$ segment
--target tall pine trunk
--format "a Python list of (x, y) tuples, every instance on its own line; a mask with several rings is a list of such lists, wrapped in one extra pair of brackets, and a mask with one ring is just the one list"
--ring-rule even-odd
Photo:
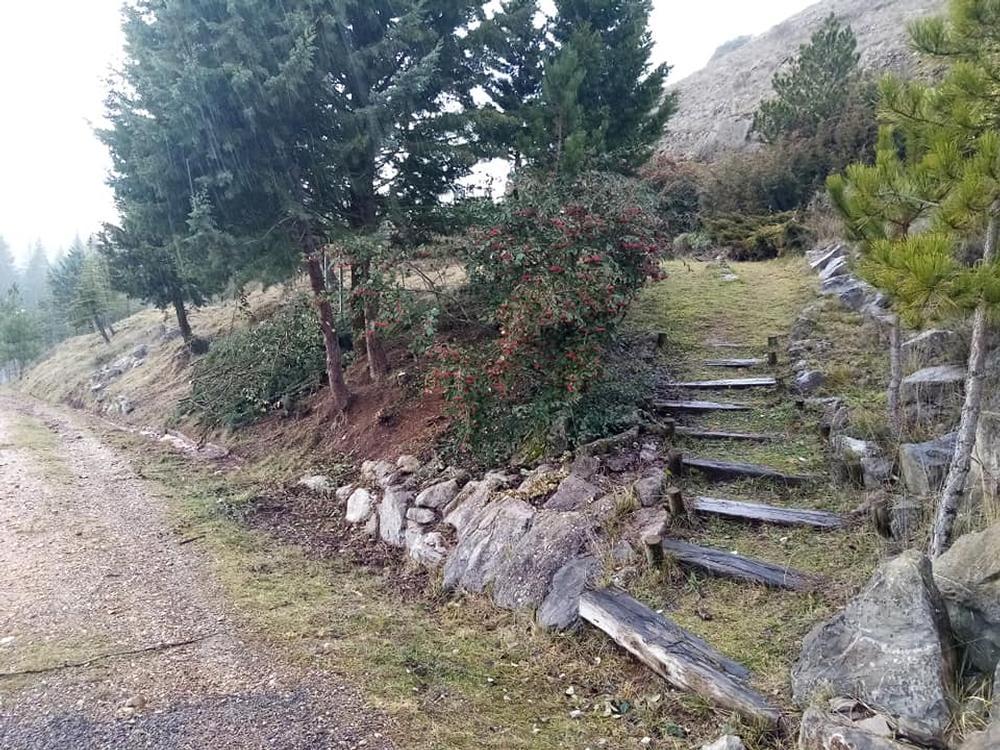
[(179, 291), (175, 289), (172, 293), (171, 301), (174, 309), (175, 315), (182, 338), (186, 344), (190, 345), (194, 337), (183, 298)]
[(389, 368), (387, 356), (376, 326), (378, 318), (378, 300), (366, 295), (363, 307), (365, 323), (365, 343), (370, 376), (373, 382), (380, 383), (387, 377)]
[(96, 312), (92, 316), (92, 324), (96, 332), (102, 337), (106, 344), (111, 344), (111, 339), (107, 332), (101, 323), (100, 317)]
[(890, 375), (887, 391), (890, 423), (894, 436), (899, 437), (903, 430), (903, 418), (901, 398), (901, 387), (903, 375), (901, 344), (902, 337), (899, 315), (893, 314), (888, 321), (889, 331)]
[[(955, 523), (968, 479), (985, 390), (988, 328), (988, 306), (985, 300), (980, 300), (974, 314), (964, 401), (955, 449), (945, 483), (939, 499), (930, 550), (930, 557), (936, 557), (944, 553), (951, 546)], [(1000, 239), (1000, 204), (992, 207), (983, 257), (983, 264), (991, 264), (997, 259), (997, 246)]]
[[(327, 289), (321, 261), (318, 252), (310, 246), (305, 259), (324, 344), (326, 359), (326, 367), (334, 408), (340, 412), (346, 412), (349, 406), (350, 396), (344, 377), (342, 363), (342, 354), (339, 342), (332, 308), (327, 295)], [(314, 244), (310, 240), (309, 245)]]

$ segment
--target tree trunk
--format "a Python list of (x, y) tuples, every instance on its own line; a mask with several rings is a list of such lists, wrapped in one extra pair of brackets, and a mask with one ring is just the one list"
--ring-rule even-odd
[(96, 313), (92, 315), (92, 322), (95, 332), (99, 333), (105, 342), (105, 343), (110, 344), (111, 340), (107, 332), (101, 324), (99, 316)]
[[(955, 523), (966, 486), (981, 412), (985, 387), (987, 351), (988, 317), (988, 303), (981, 299), (974, 314), (965, 396), (955, 449), (945, 483), (939, 499), (930, 550), (931, 558), (942, 555), (951, 546)], [(983, 258), (983, 265), (993, 264), (997, 256), (997, 245), (1000, 238), (1000, 219), (998, 213), (1000, 206), (994, 204), (988, 228)]]
[(334, 407), (341, 412), (347, 412), (350, 400), (350, 395), (344, 377), (342, 363), (342, 355), (337, 334), (332, 307), (327, 297), (327, 291), (319, 255), (313, 248), (306, 255), (306, 264), (318, 316), (326, 354), (326, 368)]
[(903, 419), (901, 399), (901, 386), (903, 377), (902, 368), (901, 335), (900, 321), (898, 315), (893, 314), (888, 321), (889, 330), (890, 374), (887, 393), (890, 425), (894, 435), (898, 437), (903, 433)]
[(179, 292), (175, 290), (172, 296), (172, 302), (179, 329), (183, 340), (190, 345), (194, 337), (190, 324), (183, 298)]
[(364, 305), (365, 331), (365, 344), (370, 375), (373, 382), (380, 383), (387, 377), (389, 368), (387, 356), (376, 326), (378, 315), (378, 301), (366, 296)]

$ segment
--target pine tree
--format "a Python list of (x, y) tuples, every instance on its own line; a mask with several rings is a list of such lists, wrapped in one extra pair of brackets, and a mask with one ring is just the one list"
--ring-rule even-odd
[(20, 377), (24, 367), (38, 356), (43, 348), (41, 328), (36, 315), (26, 309), (20, 294), (15, 283), (0, 298), (0, 363), (5, 371), (11, 372), (16, 377)]
[[(882, 84), (881, 115), (893, 131), (885, 131), (879, 151), (882, 173), (851, 169), (845, 181), (832, 181), (834, 198), (847, 212), (851, 225), (861, 231), (880, 224), (886, 227), (883, 238), (874, 233), (864, 263), (865, 275), (892, 296), (903, 315), (914, 321), (936, 317), (972, 317), (972, 333), (965, 396), (955, 451), (938, 505), (930, 551), (936, 557), (950, 546), (961, 498), (965, 490), (983, 399), (989, 318), (1000, 311), (1000, 258), (997, 253), (1000, 217), (1000, 105), (994, 93), (1000, 62), (1000, 5), (990, 0), (952, 0), (948, 18), (934, 18), (911, 25), (911, 35), (917, 48), (932, 58), (948, 63), (948, 71), (936, 86), (888, 77)], [(975, 259), (969, 262), (968, 239), (982, 238)], [(911, 232), (917, 217), (930, 225), (924, 232)], [(894, 146), (903, 150), (903, 158), (893, 156)]]
[[(559, 50), (546, 68), (546, 75), (559, 77), (547, 84), (550, 104), (560, 84), (579, 82), (575, 108), (580, 120), (572, 136), (564, 130), (557, 132), (556, 140), (564, 145), (573, 137), (581, 145), (593, 166), (629, 172), (646, 162), (662, 135), (665, 124), (676, 108), (676, 97), (663, 90), (670, 66), (652, 64), (653, 39), (649, 27), (652, 0), (555, 0), (557, 12), (553, 25), (553, 38)], [(565, 117), (569, 104), (564, 100), (551, 112), (556, 117)], [(547, 123), (549, 132), (554, 132), (551, 113)], [(566, 148), (553, 150), (565, 155)]]
[(791, 135), (810, 137), (814, 135), (821, 124), (837, 117), (846, 105), (859, 79), (857, 40), (851, 27), (841, 23), (832, 13), (812, 36), (809, 43), (801, 46), (797, 56), (785, 70), (779, 70), (771, 81), (776, 97), (763, 102), (754, 115), (752, 130), (765, 142), (772, 143)]
[[(123, 82), (114, 96), (113, 122), (139, 122), (166, 166), (163, 172), (144, 169), (143, 161), (123, 159), (115, 166), (119, 175), (141, 174), (151, 187), (151, 195), (174, 212), (171, 222), (155, 221), (154, 246), (168, 245), (165, 224), (184, 240), (216, 237), (204, 265), (247, 276), (289, 267), (296, 255), (304, 260), (313, 289), (328, 355), (328, 374), (336, 408), (345, 410), (349, 395), (343, 379), (340, 350), (322, 267), (323, 245), (340, 231), (374, 232), (386, 216), (411, 218), (427, 211), (472, 165), (474, 158), (460, 108), (469, 102), (470, 64), (458, 32), (473, 19), (477, 4), (468, 0), (427, 3), (420, 0), (308, 0), (279, 4), (253, 0), (144, 0), (127, 12), (126, 35), (130, 51)], [(370, 259), (357, 258), (352, 276), (359, 291), (364, 289)], [(185, 210), (184, 229), (176, 215)]]
[(0, 236), (0, 295), (4, 294), (13, 287), (18, 285), (20, 278), (12, 253), (8, 244), (2, 236)]
[(91, 326), (107, 344), (115, 333), (110, 320), (114, 300), (109, 270), (105, 259), (93, 249), (87, 249), (78, 236), (65, 255), (49, 270), (48, 283), (55, 308), (70, 327), (77, 330)]
[(35, 243), (27, 264), (21, 276), (20, 289), (23, 301), (26, 307), (33, 310), (37, 310), (45, 305), (49, 296), (48, 277), (50, 266), (47, 254), (40, 241)]

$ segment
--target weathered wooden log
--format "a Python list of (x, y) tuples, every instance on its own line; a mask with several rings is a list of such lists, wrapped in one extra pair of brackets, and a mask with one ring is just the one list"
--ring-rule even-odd
[(618, 448), (626, 446), (630, 446), (640, 438), (641, 432), (640, 427), (636, 426), (628, 430), (617, 435), (597, 440), (579, 447), (577, 450), (577, 456), (594, 456), (606, 454)]
[(750, 675), (746, 668), (715, 650), (707, 643), (617, 589), (586, 590), (580, 598), (579, 614), (582, 619), (605, 633), (674, 687), (701, 695), (717, 705), (769, 726), (777, 725), (781, 717), (780, 710), (746, 684)]
[(680, 452), (672, 449), (668, 451), (666, 458), (667, 468), (673, 476), (679, 476), (683, 471), (683, 454)]
[(694, 439), (744, 441), (765, 442), (777, 440), (780, 436), (772, 434), (752, 433), (738, 433), (722, 431), (702, 430), (686, 427), (676, 427), (674, 431), (676, 435)]
[(814, 589), (818, 583), (818, 579), (807, 574), (785, 567), (735, 554), (722, 550), (700, 546), (676, 540), (666, 539), (663, 543), (664, 549), (684, 567), (697, 569), (717, 576), (731, 578), (778, 588), (796, 591), (806, 591)]
[(666, 498), (666, 508), (670, 516), (674, 518), (679, 518), (687, 514), (687, 508), (683, 498), (682, 491), (676, 487), (669, 487), (664, 494)]
[(737, 369), (750, 368), (766, 364), (766, 359), (760, 358), (734, 358), (732, 359), (714, 359), (706, 360), (704, 364), (708, 367)]
[(674, 387), (688, 389), (711, 390), (725, 390), (773, 387), (778, 384), (775, 378), (770, 376), (760, 377), (680, 382), (670, 384)]
[(664, 560), (664, 552), (662, 544), (663, 539), (661, 535), (651, 533), (643, 536), (642, 540), (644, 547), (647, 562), (650, 567), (657, 568), (661, 568)]
[(721, 411), (746, 411), (750, 410), (750, 406), (738, 403), (723, 403), (707, 401), (662, 400), (654, 402), (654, 408), (659, 411), (673, 412), (678, 411), (700, 412)]
[(790, 485), (802, 484), (813, 480), (810, 476), (790, 475), (768, 466), (747, 463), (684, 457), (683, 462), (683, 470), (696, 470), (711, 478), (725, 480), (747, 478), (759, 478)]
[(804, 526), (823, 529), (836, 529), (849, 525), (849, 520), (846, 516), (825, 511), (793, 508), (785, 508), (736, 500), (699, 496), (691, 500), (691, 507), (694, 512), (706, 515), (712, 515), (732, 519), (788, 526)]

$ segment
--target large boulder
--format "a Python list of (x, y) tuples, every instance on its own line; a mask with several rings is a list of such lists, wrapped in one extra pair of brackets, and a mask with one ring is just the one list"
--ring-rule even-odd
[(836, 714), (825, 712), (818, 708), (810, 707), (803, 715), (800, 727), (798, 750), (913, 750), (913, 746), (902, 744), (891, 739), (869, 731), (862, 725), (852, 722), (849, 718)]
[(955, 664), (945, 604), (934, 582), (929, 559), (912, 550), (882, 564), (860, 594), (852, 600), (842, 612), (813, 629), (806, 638), (799, 658), (792, 671), (793, 699), (804, 707), (823, 694), (850, 696), (892, 719), (905, 737), (930, 744), (940, 744), (951, 719), (948, 700)]
[(493, 584), (492, 599), (498, 606), (509, 609), (532, 608), (539, 606), (549, 592), (553, 578), (570, 560), (587, 551), (592, 537), (591, 526), (585, 515), (579, 512), (567, 512), (542, 510), (535, 514), (531, 528), (516, 541), (506, 558), (498, 564)]
[(423, 490), (416, 495), (415, 502), (416, 506), (438, 510), (444, 508), (454, 500), (463, 484), (457, 479), (450, 479), (446, 481), (437, 483)]
[(900, 475), (908, 493), (916, 497), (925, 498), (936, 495), (944, 484), (954, 452), (957, 434), (953, 433), (932, 441), (923, 443), (903, 444), (899, 450), (899, 465)]
[(907, 419), (914, 424), (953, 426), (957, 424), (963, 399), (966, 371), (962, 365), (940, 365), (922, 369), (904, 378), (901, 385), (900, 396)]
[(347, 501), (346, 514), (346, 521), (353, 524), (365, 522), (371, 517), (374, 511), (375, 499), (371, 492), (367, 489), (363, 488), (358, 488), (352, 492)]
[(601, 490), (589, 481), (575, 474), (569, 474), (559, 485), (555, 493), (545, 504), (546, 510), (559, 511), (575, 511), (584, 509), (602, 495)]
[(946, 365), (960, 365), (966, 361), (968, 354), (968, 348), (964, 337), (956, 331), (934, 329), (922, 332), (903, 343), (901, 347), (904, 371), (910, 373), (931, 367)]
[(1000, 746), (1000, 722), (994, 722), (984, 731), (975, 733), (968, 737), (964, 743), (960, 746), (959, 750), (997, 750)]
[(468, 525), (489, 503), (495, 492), (504, 487), (509, 485), (509, 479), (499, 474), (489, 474), (482, 480), (469, 482), (444, 509), (444, 523), (453, 527), (461, 540)]
[(536, 613), (536, 622), (545, 629), (564, 630), (574, 626), (579, 620), (579, 599), (599, 567), (599, 560), (591, 554), (570, 559), (553, 577), (549, 591)]
[(406, 513), (413, 499), (413, 492), (397, 486), (387, 488), (379, 508), (378, 523), (381, 539), (392, 546), (403, 547), (405, 543)]
[(935, 581), (945, 600), (958, 645), (965, 648), (968, 660), (984, 674), (993, 674), (1000, 660), (1000, 523), (985, 530), (960, 537), (947, 552), (934, 561)]
[(444, 587), (449, 590), (463, 589), (474, 592), (481, 592), (494, 581), (499, 565), (509, 558), (514, 548), (531, 527), (535, 509), (527, 503), (515, 497), (503, 497), (486, 505), (468, 522), (454, 550), (448, 558), (444, 568)]

